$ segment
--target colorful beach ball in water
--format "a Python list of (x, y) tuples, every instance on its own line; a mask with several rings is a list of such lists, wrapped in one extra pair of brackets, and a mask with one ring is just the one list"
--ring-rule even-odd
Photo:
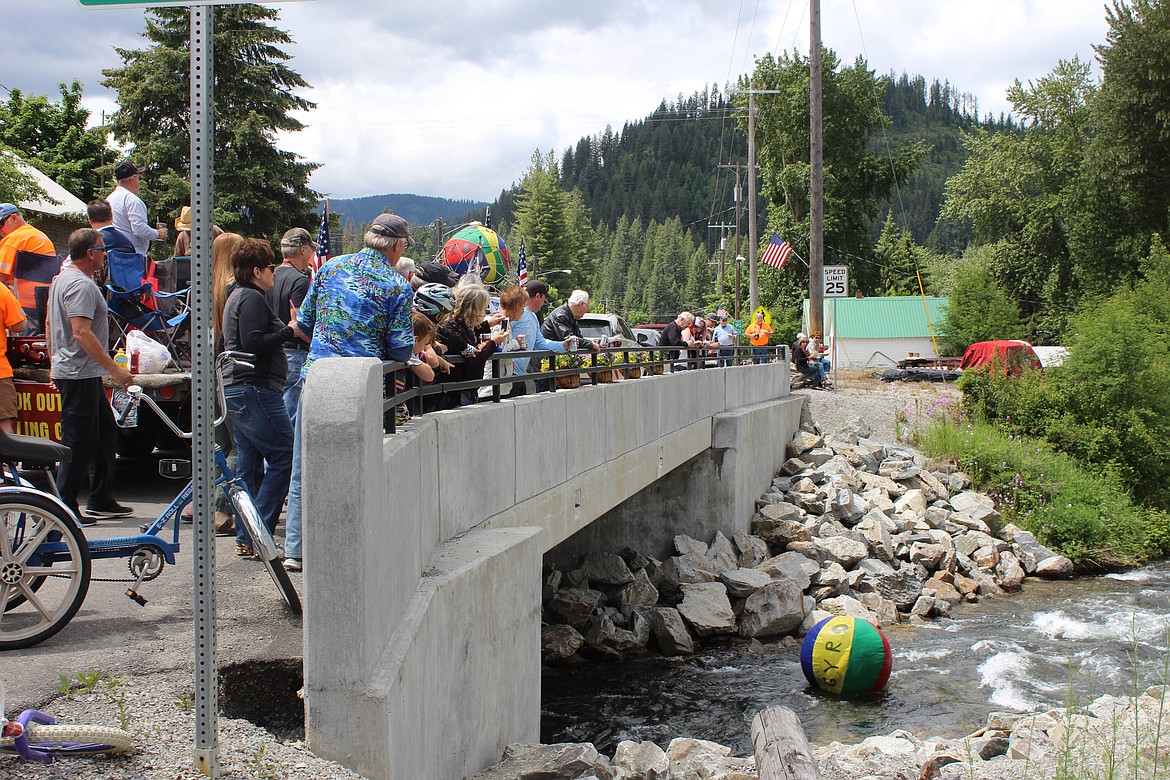
[(880, 690), (885, 687), (892, 669), (892, 653), (888, 640), (878, 628), (865, 620), (853, 617), (835, 616), (821, 621), (808, 633), (802, 643), (801, 662), (803, 673), (810, 683), (823, 691), (840, 696), (852, 696)]

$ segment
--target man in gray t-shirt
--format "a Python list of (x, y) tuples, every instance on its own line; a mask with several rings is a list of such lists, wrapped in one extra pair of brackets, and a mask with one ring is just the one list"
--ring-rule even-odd
[[(51, 285), (48, 306), (49, 329), (51, 352), (51, 378), (62, 396), (61, 439), (72, 451), (71, 461), (59, 464), (58, 486), (61, 497), (84, 525), (92, 525), (97, 517), (121, 517), (131, 515), (133, 510), (117, 503), (113, 491), (117, 429), (101, 380), (107, 375), (124, 390), (133, 379), (128, 369), (116, 364), (108, 353), (108, 319), (105, 299), (92, 277), (104, 261), (105, 253), (103, 235), (89, 227), (72, 233), (69, 241), (72, 263), (63, 269)], [(79, 510), (78, 497), (92, 465), (93, 477), (84, 518)]]

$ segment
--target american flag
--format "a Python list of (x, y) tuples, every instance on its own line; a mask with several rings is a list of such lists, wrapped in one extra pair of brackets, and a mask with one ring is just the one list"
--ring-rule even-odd
[(517, 268), (518, 278), (518, 284), (522, 286), (526, 285), (528, 281), (528, 271), (526, 261), (526, 254), (525, 249), (524, 240), (522, 237), (519, 251)]
[(782, 269), (788, 258), (792, 254), (793, 249), (789, 243), (780, 239), (777, 235), (773, 235), (770, 240), (767, 248), (760, 258), (763, 263), (778, 269)]
[(318, 247), (312, 265), (314, 272), (320, 269), (320, 267), (332, 257), (329, 232), (329, 205), (327, 199), (325, 205), (322, 216), (322, 219), (317, 238)]

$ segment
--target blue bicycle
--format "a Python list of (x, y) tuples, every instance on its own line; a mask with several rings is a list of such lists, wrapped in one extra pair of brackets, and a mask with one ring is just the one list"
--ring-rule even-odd
[[(126, 595), (141, 606), (147, 602), (138, 592), (143, 582), (157, 578), (180, 550), (179, 529), (182, 510), (192, 501), (193, 485), (190, 481), (160, 515), (139, 534), (105, 539), (87, 540), (77, 519), (58, 497), (37, 489), (21, 477), (14, 464), (18, 462), (53, 462), (69, 458), (69, 448), (45, 439), (0, 433), (0, 650), (26, 648), (40, 643), (57, 633), (74, 617), (88, 592), (93, 559), (126, 557), (133, 582)], [(242, 480), (233, 473), (218, 446), (213, 455), (220, 474), (214, 484), (225, 489), (237, 523), (242, 523), (253, 540), (255, 551), (276, 584), (287, 606), (296, 614), (301, 614), (301, 600), (281, 562), (280, 553)], [(139, 387), (131, 386), (128, 390), (133, 405), (145, 401), (176, 436), (189, 440), (193, 434), (183, 431)], [(164, 459), (159, 462), (160, 474), (169, 478), (190, 479), (190, 461)], [(232, 362), (244, 363), (252, 356), (239, 353), (221, 353), (216, 362), (217, 388), (222, 410), (222, 368)], [(214, 424), (223, 423), (224, 414)]]

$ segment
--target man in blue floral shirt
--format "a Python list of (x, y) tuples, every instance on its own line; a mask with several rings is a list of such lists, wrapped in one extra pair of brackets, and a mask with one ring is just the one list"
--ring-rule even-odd
[[(413, 290), (406, 278), (396, 272), (394, 266), (413, 243), (404, 218), (391, 214), (383, 214), (375, 218), (364, 238), (365, 248), (355, 254), (336, 257), (324, 265), (316, 275), (297, 317), (297, 326), (304, 333), (311, 334), (311, 345), (301, 376), (306, 377), (314, 361), (326, 357), (374, 357), (383, 360), (404, 362), (410, 358), (414, 342), (412, 318)], [(296, 420), (292, 478), (289, 492), (285, 550), (285, 569), (301, 570), (301, 416), (298, 412)]]

